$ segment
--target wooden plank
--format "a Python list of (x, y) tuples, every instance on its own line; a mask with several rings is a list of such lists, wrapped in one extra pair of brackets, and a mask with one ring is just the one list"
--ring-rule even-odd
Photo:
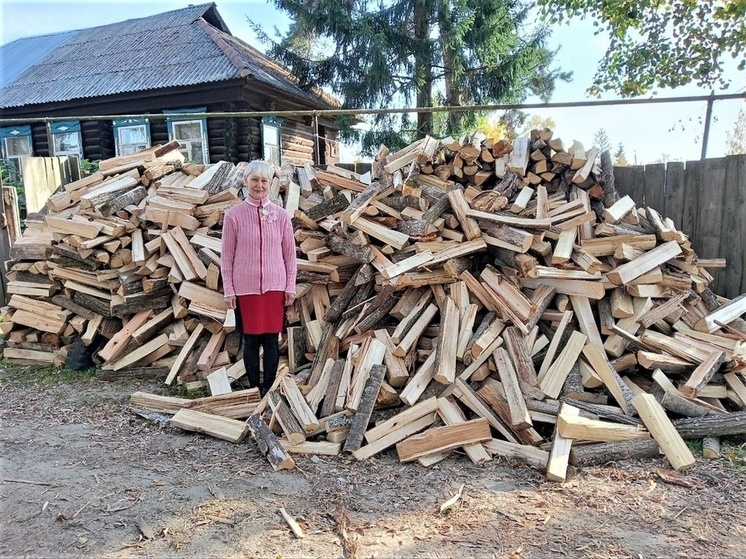
[(720, 328), (718, 323), (728, 324), (745, 313), (746, 313), (746, 293), (733, 299), (729, 302), (721, 306), (696, 322), (693, 329), (701, 332), (710, 333), (714, 332)]
[(544, 376), (554, 361), (554, 359), (565, 330), (567, 326), (572, 319), (574, 314), (571, 310), (564, 311), (556, 329), (541, 365), (538, 375)]
[(180, 371), (186, 361), (204, 329), (204, 326), (200, 323), (198, 323), (186, 342), (182, 347), (176, 359), (172, 365), (165, 382), (166, 385), (170, 385)]
[(468, 212), (470, 209), (469, 205), (464, 196), (463, 190), (459, 189), (448, 190), (447, 195), (454, 213), (465, 235), (467, 240), (472, 240), (480, 238), (482, 234), (478, 224), (475, 220), (468, 216)]
[(527, 429), (533, 425), (527, 409), (525, 401), (518, 382), (518, 377), (506, 350), (502, 348), (498, 348), (493, 354), (494, 358), (503, 388), (510, 413), (510, 425), (512, 429), (520, 430)]
[(405, 357), (417, 340), (433, 318), (438, 311), (438, 307), (430, 303), (411, 327), (398, 344), (393, 355), (400, 357)]
[(546, 470), (548, 460), (550, 453), (545, 450), (526, 445), (508, 442), (496, 439), (489, 440), (481, 444), (489, 453), (511, 459), (517, 459), (526, 463), (530, 466), (542, 471)]
[[(394, 445), (412, 435), (427, 428), (435, 422), (437, 414), (433, 411), (411, 421), (402, 424), (398, 424), (397, 428), (387, 430), (381, 437), (363, 446), (352, 454), (358, 460), (364, 460)], [(437, 409), (437, 400), (433, 397), (432, 400)]]
[(311, 433), (319, 428), (319, 422), (314, 413), (300, 391), (294, 379), (289, 377), (284, 377), (280, 383), (283, 392), (294, 415), (306, 432)]
[(587, 338), (585, 335), (577, 331), (573, 331), (567, 343), (557, 358), (544, 375), (539, 375), (538, 379), (541, 390), (551, 398), (557, 398), (572, 367), (576, 362), (586, 342)]
[(353, 452), (359, 449), (362, 443), (380, 389), (385, 375), (386, 369), (383, 365), (376, 364), (371, 367), (370, 374), (365, 386), (362, 397), (353, 418), (349, 433), (345, 442), (343, 449), (346, 452)]
[(660, 212), (665, 211), (665, 190), (668, 186), (665, 184), (666, 168), (666, 163), (654, 163), (645, 165), (645, 205), (650, 207)]
[(225, 394), (229, 394), (232, 392), (231, 383), (228, 377), (225, 366), (206, 376), (211, 396), (216, 396)]
[(584, 346), (583, 353), (598, 377), (603, 381), (609, 391), (615, 399), (624, 413), (629, 416), (632, 411), (631, 402), (633, 395), (609, 362), (601, 345), (597, 345), (591, 342)]
[(358, 218), (353, 225), (354, 228), (371, 236), (386, 244), (390, 245), (397, 249), (402, 249), (409, 241), (409, 236), (403, 233), (389, 229), (379, 224), (363, 218)]
[(560, 234), (553, 253), (552, 256), (551, 261), (552, 265), (565, 263), (569, 261), (572, 255), (578, 228), (574, 227), (572, 228), (563, 230)]
[(427, 250), (404, 259), (384, 269), (381, 273), (383, 277), (390, 280), (395, 277), (412, 270), (433, 260), (433, 255), (431, 251)]
[(704, 361), (694, 370), (685, 383), (679, 386), (680, 391), (686, 398), (694, 398), (698, 397), (700, 391), (706, 386), (725, 360), (725, 353), (721, 352), (713, 351), (708, 359)]
[(92, 222), (84, 223), (84, 222), (72, 220), (56, 216), (48, 215), (43, 219), (51, 231), (63, 234), (76, 235), (88, 239), (95, 239), (101, 231), (103, 224)]
[[(734, 231), (726, 231), (724, 238), (722, 235), (725, 218), (734, 210), (733, 205), (737, 199), (725, 200), (724, 195), (727, 188), (726, 158), (708, 158), (703, 161), (701, 178), (699, 203), (697, 209), (697, 229), (696, 236), (691, 237), (697, 256), (704, 258), (716, 258), (720, 256), (721, 237), (728, 240), (725, 245), (731, 244), (731, 239), (735, 240)], [(715, 280), (716, 288), (719, 270), (712, 270), (711, 274)]]
[(411, 379), (400, 393), (400, 397), (401, 401), (410, 406), (414, 406), (427, 387), (434, 377), (436, 370), (436, 353), (434, 350), (415, 372)]
[(725, 270), (721, 270), (718, 279), (719, 291), (726, 296), (732, 298), (741, 293), (746, 293), (746, 271), (743, 266), (732, 265), (737, 262), (746, 262), (746, 224), (740, 216), (746, 215), (746, 154), (727, 157), (727, 189), (723, 198), (728, 201), (728, 210), (723, 216), (723, 239), (729, 239), (721, 245), (722, 254), (730, 264)]
[[(546, 478), (551, 481), (564, 482), (566, 478), (570, 452), (573, 441), (562, 436), (556, 428), (547, 464)], [(581, 413), (579, 409), (564, 403), (561, 406), (559, 416), (577, 416)]]
[(663, 217), (667, 217), (673, 220), (676, 226), (680, 228), (682, 225), (683, 216), (684, 196), (683, 192), (684, 188), (685, 162), (667, 162), (666, 167), (666, 186), (663, 205), (657, 208)]
[(603, 343), (590, 303), (589, 299), (586, 297), (571, 295), (570, 298), (573, 310), (577, 319), (581, 332), (586, 335), (590, 343), (596, 344), (601, 347)]
[(169, 341), (167, 334), (161, 334), (141, 347), (129, 353), (115, 362), (111, 363), (111, 366), (114, 371), (130, 366), (145, 358), (151, 353), (167, 345)]
[(682, 253), (681, 246), (675, 241), (670, 241), (660, 245), (641, 256), (633, 260), (622, 265), (607, 273), (607, 279), (616, 285), (625, 285), (649, 271)]
[(436, 359), (437, 365), (434, 380), (441, 384), (448, 385), (454, 382), (456, 377), (456, 369), (458, 336), (459, 314), (455, 304), (450, 297), (446, 297), (441, 321), (436, 350)]
[[(453, 386), (453, 395), (457, 398), (467, 407), (479, 416), (487, 419), (491, 426), (497, 430), (506, 440), (517, 443), (518, 441), (511, 431), (493, 411), (488, 407), (477, 393), (463, 380), (459, 376)], [(444, 392), (442, 396), (444, 397), (448, 395)]]
[(559, 415), (557, 422), (557, 432), (563, 437), (569, 439), (578, 439), (586, 441), (607, 442), (650, 439), (650, 433), (645, 429), (637, 425), (624, 424), (566, 415)]
[(563, 279), (540, 278), (521, 278), (521, 285), (530, 289), (535, 289), (543, 285), (555, 288), (557, 294), (574, 295), (596, 300), (604, 298), (606, 293), (604, 285), (601, 281), (569, 280)]
[(521, 229), (521, 227), (530, 229), (543, 230), (551, 228), (555, 222), (562, 221), (558, 218), (546, 218), (542, 219), (522, 218), (510, 215), (491, 213), (471, 209), (466, 212), (466, 215), (478, 219), (482, 219), (499, 224), (513, 226)]
[(386, 346), (386, 351), (384, 357), (384, 363), (386, 366), (386, 378), (388, 383), (395, 388), (403, 387), (409, 379), (409, 373), (403, 359), (393, 354), (396, 348), (396, 346), (386, 330), (381, 329), (374, 332), (375, 338)]
[(51, 364), (54, 362), (55, 356), (55, 352), (50, 352), (34, 350), (19, 349), (10, 347), (6, 347), (3, 351), (3, 359), (9, 360), (7, 359), (26, 361), (36, 363)]
[(365, 433), (365, 438), (368, 443), (375, 442), (388, 434), (421, 418), (429, 415), (438, 410), (438, 402), (436, 397), (432, 397), (402, 411), (385, 421), (373, 427)]
[(645, 425), (664, 453), (674, 469), (680, 471), (692, 467), (695, 463), (695, 459), (669, 419), (663, 407), (649, 394), (642, 393), (635, 396), (632, 400), (632, 404), (638, 412)]
[(175, 227), (170, 232), (171, 237), (178, 243), (189, 262), (191, 267), (200, 279), (204, 280), (207, 274), (207, 270), (204, 264), (199, 258), (186, 237), (183, 230), (179, 227)]
[(448, 451), (466, 445), (484, 442), (491, 439), (490, 426), (487, 420), (483, 418), (479, 418), (462, 423), (433, 428), (421, 434), (409, 437), (396, 445), (398, 455), (400, 462), (407, 462), (436, 453)]
[(145, 310), (139, 312), (129, 320), (125, 326), (111, 338), (107, 344), (99, 352), (99, 356), (105, 360), (110, 362), (116, 359), (126, 348), (133, 334), (153, 316), (153, 310)]
[(522, 335), (519, 330), (514, 327), (510, 327), (505, 329), (503, 336), (508, 353), (515, 367), (516, 372), (520, 380), (532, 386), (538, 387), (537, 373), (535, 368), (530, 349), (527, 342), (527, 338)]
[[(446, 425), (452, 425), (466, 422), (466, 417), (456, 402), (449, 398), (438, 398), (438, 414)], [(463, 450), (475, 465), (481, 465), (490, 460), (492, 458), (480, 442), (463, 446)]]
[(254, 414), (247, 420), (246, 424), (255, 440), (260, 451), (267, 459), (273, 467), (275, 471), (294, 469), (295, 465), (294, 461), (278, 441), (260, 415)]

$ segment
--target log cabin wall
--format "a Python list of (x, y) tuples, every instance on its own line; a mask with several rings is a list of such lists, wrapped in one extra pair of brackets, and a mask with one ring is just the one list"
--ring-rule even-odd
[(164, 145), (169, 142), (169, 136), (167, 123), (165, 119), (163, 120), (151, 120), (149, 124), (150, 126), (150, 133), (151, 145), (155, 145), (159, 144)]
[(212, 119), (207, 119), (207, 137), (210, 163), (216, 163), (219, 161), (230, 161), (232, 146), (231, 138), (232, 124), (231, 119), (221, 119), (216, 118)]
[(286, 119), (282, 121), (281, 136), (281, 151), (282, 163), (290, 163), (296, 165), (301, 165), (307, 163), (314, 164), (315, 152), (315, 148), (314, 135), (312, 126), (296, 121)]
[(244, 120), (244, 128), (242, 131), (242, 136), (244, 143), (244, 147), (239, 149), (245, 151), (246, 155), (245, 159), (242, 158), (242, 160), (250, 161), (256, 159), (260, 159), (262, 156), (261, 129), (261, 119), (257, 118), (248, 118)]
[(322, 155), (323, 161), (319, 164), (336, 165), (339, 161), (339, 147), (338, 132), (337, 130), (325, 127), (320, 127), (319, 134), (323, 143)]
[(47, 131), (47, 124), (42, 123), (31, 124), (32, 136), (32, 147), (34, 156), (45, 157), (50, 157), (49, 139)]
[(102, 120), (98, 121), (81, 121), (81, 132), (83, 147), (83, 158), (92, 161), (97, 161), (110, 158), (116, 156), (114, 139), (113, 124), (111, 120)]
[(727, 268), (707, 270), (715, 279), (713, 291), (730, 299), (746, 291), (746, 228), (743, 217), (746, 213), (746, 155), (734, 155), (723, 158), (714, 158), (701, 161), (676, 162), (614, 168), (615, 186), (620, 196), (629, 195), (638, 206), (649, 206), (673, 221), (676, 227), (688, 235), (698, 256), (705, 259), (714, 258), (726, 258)]

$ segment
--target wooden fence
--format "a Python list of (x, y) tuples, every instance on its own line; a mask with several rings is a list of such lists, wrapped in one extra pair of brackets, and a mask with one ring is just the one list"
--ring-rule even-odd
[(746, 154), (722, 158), (641, 166), (614, 167), (615, 183), (620, 196), (628, 195), (640, 206), (650, 206), (663, 215), (672, 219), (678, 228), (688, 235), (698, 256), (702, 258), (726, 258), (727, 268), (707, 270), (715, 277), (714, 291), (723, 296), (731, 298), (746, 292), (746, 189)]

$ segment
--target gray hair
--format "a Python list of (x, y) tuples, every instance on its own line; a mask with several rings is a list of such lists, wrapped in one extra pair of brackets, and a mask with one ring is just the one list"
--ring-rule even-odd
[(246, 179), (253, 175), (258, 176), (262, 178), (266, 178), (271, 181), (274, 176), (274, 169), (268, 162), (261, 160), (252, 160), (244, 169), (242, 179)]

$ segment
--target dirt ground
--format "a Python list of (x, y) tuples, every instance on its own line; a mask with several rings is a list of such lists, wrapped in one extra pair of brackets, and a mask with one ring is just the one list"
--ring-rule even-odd
[[(88, 378), (61, 378), (48, 370), (8, 367), (0, 369), (0, 557), (49, 557), (300, 558), (311, 557), (380, 558), (434, 557), (447, 558), (742, 558), (746, 556), (746, 464), (742, 447), (729, 446), (720, 461), (697, 460), (696, 468), (676, 477), (664, 459), (626, 462), (571, 471), (566, 484), (547, 482), (540, 472), (498, 458), (479, 469), (459, 453), (431, 468), (399, 463), (393, 450), (361, 463), (349, 457), (296, 456), (297, 470), (274, 473), (250, 440), (236, 445), (149, 422), (127, 411), (128, 398), (136, 389), (166, 394), (159, 382), (138, 380), (109, 382)], [(278, 512), (282, 506), (303, 526), (306, 538), (296, 540)], [(463, 496), (453, 508), (441, 514), (439, 505), (457, 493), (463, 483)]]

